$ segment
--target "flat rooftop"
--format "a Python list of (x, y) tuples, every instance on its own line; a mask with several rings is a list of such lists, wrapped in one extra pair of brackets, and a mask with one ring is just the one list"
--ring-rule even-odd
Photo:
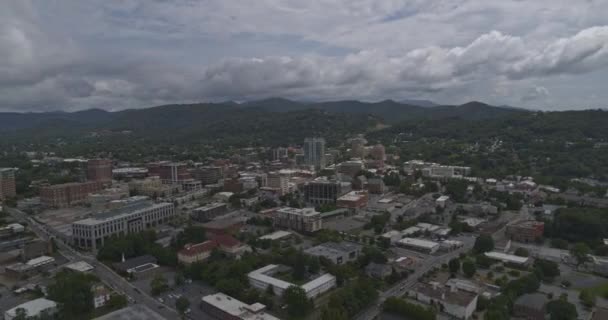
[(163, 207), (170, 205), (172, 206), (172, 203), (165, 202), (161, 203), (155, 203), (151, 201), (147, 200), (140, 200), (133, 203), (128, 204), (122, 207), (112, 210), (97, 214), (92, 217), (74, 222), (75, 224), (88, 225), (93, 225), (101, 223), (113, 219), (120, 219), (118, 218), (126, 217), (144, 210), (150, 210)]
[(431, 241), (419, 239), (411, 238), (404, 238), (398, 241), (400, 244), (418, 247), (431, 249), (437, 246), (439, 246), (439, 243)]
[(520, 264), (524, 264), (528, 262), (530, 258), (526, 257), (522, 257), (514, 255), (502, 253), (500, 252), (487, 252), (483, 254), (492, 259), (499, 260), (509, 262)]
[(88, 263), (84, 261), (80, 261), (65, 265), (65, 268), (69, 268), (68, 269), (80, 272), (86, 272), (90, 271), (94, 269), (94, 267)]
[(214, 306), (219, 309), (237, 318), (249, 320), (279, 320), (279, 319), (263, 311), (265, 307), (263, 304), (257, 303), (249, 305), (223, 293), (218, 293), (210, 295), (202, 297), (202, 301)]
[(313, 208), (304, 208), (300, 209), (298, 208), (284, 207), (277, 210), (279, 212), (280, 212), (299, 215), (306, 216), (313, 216), (321, 214), (318, 212)]
[(92, 320), (166, 320), (166, 319), (154, 311), (144, 305), (140, 304), (136, 304), (107, 314), (100, 317), (95, 318)]
[(279, 230), (272, 233), (261, 236), (259, 239), (266, 240), (278, 240), (289, 236), (293, 234), (291, 232)]

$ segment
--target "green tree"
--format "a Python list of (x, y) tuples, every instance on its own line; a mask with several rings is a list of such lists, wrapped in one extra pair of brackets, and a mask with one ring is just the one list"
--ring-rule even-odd
[(157, 274), (151, 281), (150, 285), (151, 289), (151, 294), (155, 296), (156, 296), (169, 289), (169, 287), (167, 279), (161, 274)]
[(536, 273), (539, 277), (543, 279), (548, 281), (552, 281), (556, 277), (560, 275), (559, 265), (555, 262), (539, 258), (535, 260), (533, 266)]
[(596, 298), (595, 294), (591, 291), (587, 289), (584, 289), (580, 291), (579, 297), (580, 301), (584, 306), (588, 308), (592, 308), (594, 307), (596, 302)]
[(590, 256), (591, 250), (587, 244), (580, 242), (574, 245), (570, 250), (570, 254), (576, 259), (577, 263), (577, 267), (584, 263), (589, 261), (590, 260)]
[(23, 308), (19, 308), (15, 310), (15, 318), (14, 316), (13, 320), (27, 320), (28, 316), (27, 314), (27, 310)]
[(283, 296), (283, 302), (287, 307), (287, 313), (292, 317), (296, 318), (300, 318), (304, 317), (310, 313), (313, 308), (313, 304), (308, 298), (305, 291), (301, 287), (295, 286), (290, 286), (284, 291)]
[(184, 284), (185, 282), (185, 278), (183, 272), (179, 271), (175, 273), (174, 278), (174, 282), (175, 286), (180, 286)]
[(125, 307), (129, 304), (128, 303), (127, 297), (121, 294), (112, 294), (107, 304), (108, 308), (112, 309), (113, 310), (117, 310)]
[(48, 294), (50, 299), (59, 303), (60, 307), (60, 311), (62, 319), (81, 319), (82, 315), (87, 314), (93, 310), (93, 294), (90, 287), (97, 281), (97, 278), (91, 275), (71, 272), (60, 272), (55, 275), (54, 281), (49, 287)]
[(345, 309), (340, 307), (336, 308), (329, 308), (327, 307), (322, 310), (321, 319), (322, 320), (348, 320), (349, 318), (347, 313)]
[(186, 298), (182, 296), (175, 301), (175, 306), (177, 310), (182, 317), (186, 314), (185, 313), (190, 306), (190, 301)]
[(547, 306), (547, 310), (550, 315), (550, 320), (573, 320), (577, 319), (578, 315), (576, 308), (573, 304), (568, 302), (567, 299), (560, 298), (549, 302)]
[(474, 276), (476, 272), (476, 267), (474, 262), (469, 259), (466, 259), (462, 264), (462, 268), (463, 272), (466, 277), (470, 278)]
[(520, 247), (516, 249), (514, 253), (517, 256), (524, 257), (528, 257), (529, 255), (529, 251), (526, 249), (522, 247)]
[(389, 313), (395, 314), (409, 319), (424, 320), (436, 320), (436, 312), (431, 308), (427, 308), (423, 306), (416, 304), (410, 303), (402, 299), (394, 297), (390, 297), (384, 302), (383, 306), (383, 310)]
[(474, 244), (474, 248), (473, 249), (475, 253), (479, 254), (491, 251), (494, 249), (494, 242), (493, 238), (489, 235), (481, 234), (483, 235), (478, 236)]
[(461, 266), (460, 261), (458, 258), (453, 258), (455, 259), (450, 260), (448, 265), (451, 273), (457, 273), (460, 269)]

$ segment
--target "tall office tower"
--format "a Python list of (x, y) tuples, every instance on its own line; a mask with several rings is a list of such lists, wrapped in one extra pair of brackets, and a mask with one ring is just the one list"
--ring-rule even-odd
[(112, 161), (108, 159), (92, 159), (87, 161), (87, 176), (88, 180), (93, 181), (107, 182), (111, 182), (112, 178)]
[(314, 166), (316, 170), (320, 170), (325, 168), (326, 164), (325, 155), (325, 138), (306, 138), (304, 144), (304, 155), (306, 164)]
[(283, 147), (279, 147), (277, 148), (271, 149), (270, 154), (272, 162), (273, 161), (280, 161), (288, 157), (288, 149)]
[(0, 168), (0, 200), (4, 200), (10, 198), (16, 197), (15, 169), (11, 168)]
[(350, 139), (351, 147), (350, 155), (354, 158), (363, 158), (366, 156), (366, 152), (365, 145), (367, 144), (367, 140), (361, 136), (358, 136), (358, 137)]

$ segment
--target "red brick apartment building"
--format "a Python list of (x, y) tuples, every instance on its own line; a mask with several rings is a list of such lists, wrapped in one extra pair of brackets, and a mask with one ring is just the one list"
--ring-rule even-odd
[(89, 182), (77, 183), (68, 183), (41, 187), (40, 194), (41, 203), (48, 207), (60, 208), (67, 207), (75, 203), (85, 200), (89, 194), (94, 193), (103, 189), (104, 183), (100, 181), (87, 181)]

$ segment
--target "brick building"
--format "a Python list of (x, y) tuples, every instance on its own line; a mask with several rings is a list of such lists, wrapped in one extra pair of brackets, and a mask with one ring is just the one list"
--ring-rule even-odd
[(112, 181), (112, 161), (108, 159), (92, 159), (87, 161), (87, 177), (89, 181), (98, 181), (107, 183)]
[(11, 168), (0, 168), (0, 200), (16, 197), (15, 169)]
[(357, 209), (363, 208), (367, 206), (369, 197), (367, 191), (352, 191), (342, 196), (337, 199), (337, 206), (342, 208)]
[(103, 182), (97, 181), (89, 181), (82, 183), (69, 183), (54, 185), (49, 185), (41, 187), (40, 192), (40, 199), (42, 204), (48, 207), (53, 207), (58, 208), (67, 207), (73, 204), (86, 200), (89, 194), (94, 193), (103, 189)]
[(544, 231), (544, 222), (530, 220), (528, 221), (523, 221), (508, 225), (507, 224), (506, 230), (506, 234), (511, 240), (521, 242), (533, 242), (538, 239), (542, 238)]

